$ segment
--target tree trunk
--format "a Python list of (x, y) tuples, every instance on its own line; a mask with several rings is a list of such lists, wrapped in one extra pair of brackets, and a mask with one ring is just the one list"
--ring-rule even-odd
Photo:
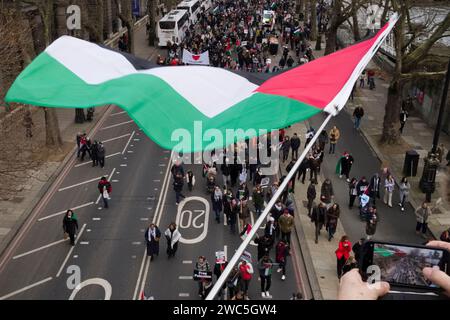
[(326, 32), (326, 46), (325, 50), (324, 55), (327, 55), (332, 53), (336, 51), (337, 41), (337, 29), (335, 28), (330, 27)]
[(75, 123), (83, 123), (86, 121), (85, 112), (84, 114), (84, 109), (80, 108), (76, 108), (75, 111)]
[(44, 108), (46, 128), (46, 146), (50, 148), (56, 149), (60, 149), (62, 146), (62, 142), (58, 121), (56, 111), (54, 108)]
[(352, 23), (353, 29), (354, 39), (356, 42), (362, 39), (361, 38), (361, 37), (359, 29), (359, 25), (357, 17), (357, 10), (354, 9), (352, 15), (352, 19), (353, 25)]
[(310, 2), (311, 20), (311, 32), (310, 37), (312, 41), (315, 41), (317, 38), (317, 9), (316, 4), (317, 0), (311, 0)]
[(316, 43), (315, 50), (319, 50), (317, 51), (321, 50), (322, 36), (322, 35), (320, 32), (317, 37)]
[(399, 119), (400, 109), (402, 101), (402, 88), (399, 81), (392, 82), (388, 90), (388, 94), (387, 101), (385, 108), (385, 113), (383, 125), (383, 130), (381, 140), (380, 142), (386, 144), (397, 144), (399, 137)]
[(148, 0), (147, 13), (148, 11), (150, 29), (149, 30), (149, 38), (148, 38), (150, 46), (154, 46), (155, 41), (156, 37), (156, 5), (155, 0)]

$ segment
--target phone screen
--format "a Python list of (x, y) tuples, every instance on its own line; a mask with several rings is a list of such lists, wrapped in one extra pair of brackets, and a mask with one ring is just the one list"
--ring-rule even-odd
[(411, 286), (417, 286), (433, 288), (437, 287), (425, 278), (422, 271), (424, 267), (440, 266), (441, 271), (445, 263), (444, 258), (444, 251), (440, 249), (426, 248), (406, 246), (391, 244), (373, 243), (373, 258), (372, 263), (380, 268), (382, 281), (386, 281), (390, 283)]

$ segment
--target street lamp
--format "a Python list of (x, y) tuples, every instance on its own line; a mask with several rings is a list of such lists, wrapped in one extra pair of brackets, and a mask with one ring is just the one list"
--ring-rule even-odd
[(427, 202), (431, 202), (431, 195), (435, 190), (435, 183), (436, 175), (439, 163), (436, 152), (439, 139), (444, 111), (446, 104), (447, 98), (447, 94), (449, 89), (450, 75), (450, 59), (449, 61), (447, 69), (445, 82), (442, 95), (441, 103), (438, 116), (438, 120), (435, 129), (433, 141), (432, 148), (424, 160), (425, 161), (423, 173), (419, 184), (421, 191), (425, 193)]

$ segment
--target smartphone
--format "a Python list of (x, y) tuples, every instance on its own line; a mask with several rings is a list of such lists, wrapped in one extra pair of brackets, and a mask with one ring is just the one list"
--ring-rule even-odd
[(435, 285), (425, 278), (422, 271), (426, 267), (433, 267), (437, 266), (443, 271), (448, 274), (450, 273), (449, 266), (450, 255), (448, 251), (443, 249), (419, 245), (403, 244), (375, 241), (368, 241), (363, 248), (362, 264), (360, 266), (361, 272), (365, 280), (385, 281), (390, 283), (392, 291), (399, 292), (405, 291), (420, 292), (439, 292), (440, 288)]

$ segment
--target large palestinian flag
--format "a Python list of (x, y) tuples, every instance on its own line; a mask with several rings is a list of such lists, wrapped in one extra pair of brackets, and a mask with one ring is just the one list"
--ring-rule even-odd
[[(6, 95), (5, 102), (17, 102), (46, 107), (81, 108), (114, 104), (124, 109), (143, 131), (162, 147), (170, 149), (179, 144), (180, 136), (192, 135), (192, 143), (185, 144), (185, 152), (226, 146), (232, 142), (218, 137), (220, 133), (225, 138), (227, 129), (242, 129), (247, 139), (260, 134), (260, 129), (278, 129), (306, 119), (320, 112), (336, 114), (345, 104), (357, 79), (395, 24), (397, 17), (393, 17), (374, 37), (319, 59), (277, 75), (233, 72), (218, 68), (204, 66), (150, 67), (138, 63), (131, 57), (98, 45), (71, 37), (64, 36), (55, 41), (20, 74)], [(202, 132), (207, 134), (212, 141), (201, 138)], [(265, 77), (272, 77), (266, 81), (260, 81)]]

